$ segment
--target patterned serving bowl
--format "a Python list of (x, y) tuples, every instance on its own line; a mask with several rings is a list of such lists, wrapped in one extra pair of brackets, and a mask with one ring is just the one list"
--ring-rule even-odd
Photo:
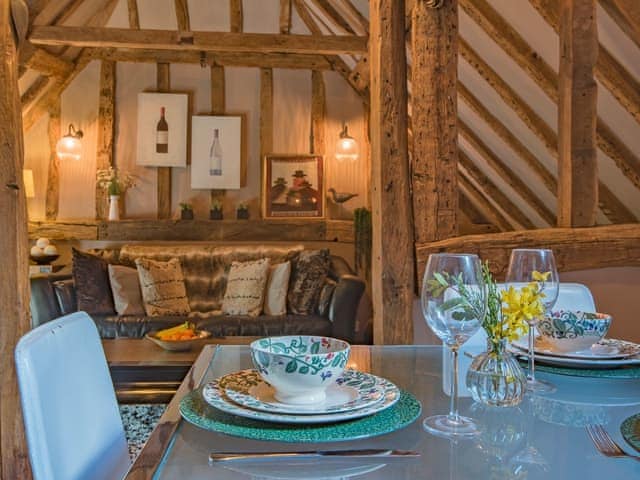
[(612, 322), (612, 317), (606, 314), (567, 310), (561, 310), (552, 312), (535, 326), (548, 344), (552, 346), (553, 350), (561, 353), (576, 352), (587, 350), (605, 336)]
[(275, 390), (275, 398), (280, 402), (292, 404), (309, 404), (322, 402), (326, 397), (325, 390), (341, 376), (347, 363), (350, 351), (350, 346), (347, 342), (329, 337), (309, 336), (282, 336), (264, 338), (252, 342), (250, 346), (253, 364), (265, 381), (269, 383)]

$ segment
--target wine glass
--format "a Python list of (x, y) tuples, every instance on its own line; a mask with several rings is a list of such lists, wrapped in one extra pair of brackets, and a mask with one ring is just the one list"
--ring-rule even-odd
[(480, 328), (486, 312), (486, 290), (482, 274), (480, 261), (477, 255), (465, 254), (431, 254), (428, 260), (424, 275), (421, 298), (423, 314), (429, 327), (451, 351), (453, 358), (451, 374), (451, 392), (450, 409), (448, 415), (437, 415), (426, 418), (422, 424), (429, 433), (450, 438), (470, 437), (480, 433), (473, 419), (458, 414), (458, 349)]
[[(514, 249), (511, 253), (508, 270), (506, 276), (506, 284), (515, 288), (520, 288), (532, 282), (538, 283), (545, 296), (542, 300), (545, 310), (544, 315), (556, 302), (559, 290), (559, 279), (554, 256), (551, 249)], [(535, 326), (540, 319), (533, 318), (527, 321), (529, 327), (528, 332), (528, 357), (527, 390), (542, 393), (550, 393), (555, 391), (555, 387), (549, 383), (535, 378)], [(547, 280), (541, 280), (539, 276), (534, 277), (534, 272), (549, 273)]]

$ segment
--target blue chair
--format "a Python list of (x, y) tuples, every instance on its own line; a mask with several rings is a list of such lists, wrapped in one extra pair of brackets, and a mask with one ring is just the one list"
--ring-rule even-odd
[(23, 336), (18, 343), (15, 352), (16, 367), (30, 460), (35, 480), (110, 480), (123, 478), (130, 465), (127, 444), (115, 394), (101, 342), (95, 324), (85, 312), (77, 312), (42, 325)]

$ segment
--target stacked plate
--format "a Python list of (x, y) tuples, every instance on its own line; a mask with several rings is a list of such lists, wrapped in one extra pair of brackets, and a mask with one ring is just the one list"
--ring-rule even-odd
[[(596, 343), (586, 350), (574, 352), (560, 352), (554, 349), (550, 343), (546, 342), (544, 337), (536, 337), (534, 352), (536, 363), (540, 363), (555, 366), (574, 368), (613, 368), (627, 366), (640, 365), (640, 344), (614, 339), (603, 339)], [(526, 355), (528, 350), (527, 342), (523, 340), (512, 341), (513, 352), (519, 355)]]
[(271, 422), (297, 424), (316, 424), (337, 422), (365, 417), (382, 411), (392, 406), (400, 399), (401, 393), (398, 387), (386, 379), (367, 373), (354, 370), (346, 370), (326, 391), (326, 400), (310, 405), (296, 405), (284, 403), (275, 399), (273, 387), (263, 380), (259, 373), (253, 369), (248, 369), (226, 375), (204, 386), (202, 394), (208, 404), (224, 412), (251, 419)]

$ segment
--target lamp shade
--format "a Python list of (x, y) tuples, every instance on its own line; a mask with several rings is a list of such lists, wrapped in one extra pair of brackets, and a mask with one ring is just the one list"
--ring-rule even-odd
[(357, 160), (359, 152), (358, 144), (355, 139), (348, 134), (348, 129), (346, 124), (345, 124), (340, 134), (340, 137), (337, 142), (335, 156), (337, 160), (342, 161), (348, 160), (353, 161)]
[(82, 148), (82, 141), (81, 141), (83, 134), (81, 130), (76, 131), (72, 124), (69, 127), (69, 132), (57, 142), (56, 149), (58, 157), (62, 160), (80, 160)]
[(27, 198), (34, 198), (35, 196), (34, 179), (33, 174), (33, 170), (29, 169), (23, 169), (23, 179), (25, 194)]

